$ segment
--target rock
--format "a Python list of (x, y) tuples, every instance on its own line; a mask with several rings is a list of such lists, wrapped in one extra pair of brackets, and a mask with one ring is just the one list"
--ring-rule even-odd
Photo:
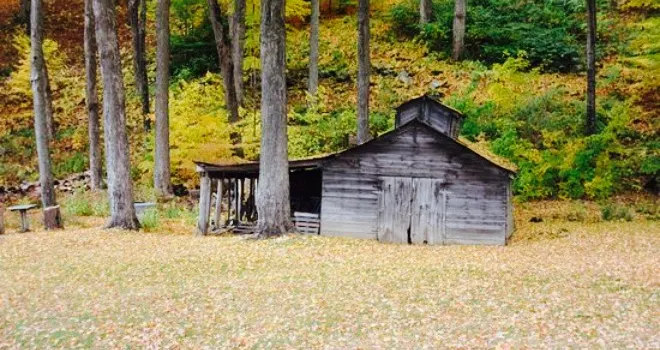
[(446, 85), (448, 84), (445, 82), (441, 82), (437, 80), (434, 79), (430, 84), (430, 87), (433, 89), (437, 89)]
[(410, 76), (408, 72), (404, 70), (405, 71), (401, 71), (397, 76), (397, 79), (402, 82), (406, 85), (408, 85), (412, 84), (413, 80)]

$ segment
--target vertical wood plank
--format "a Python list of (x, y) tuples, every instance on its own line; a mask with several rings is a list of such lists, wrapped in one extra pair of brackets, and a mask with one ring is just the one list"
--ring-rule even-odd
[(427, 179), (413, 179), (413, 197), (411, 207), (411, 243), (416, 244), (422, 244), (428, 241), (432, 233), (428, 232), (434, 228), (432, 228), (433, 214), (430, 209), (434, 206), (434, 195), (432, 189), (432, 182)]
[(236, 199), (237, 197), (237, 202), (236, 209), (237, 207), (236, 214), (236, 218), (237, 224), (240, 223), (242, 215), (241, 216), (241, 211), (242, 203), (244, 179), (241, 179), (237, 181), (237, 194)]
[(221, 178), (216, 181), (217, 183), (217, 188), (215, 206), (215, 214), (214, 219), (216, 227), (216, 228), (220, 228), (223, 226), (221, 222), (222, 201), (223, 189), (223, 179)]
[(442, 195), (443, 195), (442, 217), (441, 229), (442, 239), (442, 244), (446, 244), (447, 240), (447, 214), (448, 200), (449, 200), (448, 196), (448, 192), (444, 191), (443, 191)]
[(384, 177), (382, 180), (382, 191), (379, 197), (378, 231), (377, 236), (378, 240), (386, 242), (401, 243), (408, 243), (408, 232), (410, 225), (412, 191), (413, 187), (411, 178), (391, 177)]
[(230, 226), (231, 224), (231, 219), (232, 199), (232, 191), (233, 179), (229, 178), (228, 180), (227, 195), (227, 222)]
[(199, 214), (197, 235), (205, 235), (208, 231), (208, 223), (210, 212), (211, 183), (211, 180), (207, 173), (203, 172), (205, 173), (200, 173), (200, 193)]
[(247, 214), (247, 218), (249, 221), (253, 220), (254, 216), (255, 202), (255, 179), (250, 177), (249, 182), (249, 192), (248, 201), (249, 201), (248, 205), (249, 211)]

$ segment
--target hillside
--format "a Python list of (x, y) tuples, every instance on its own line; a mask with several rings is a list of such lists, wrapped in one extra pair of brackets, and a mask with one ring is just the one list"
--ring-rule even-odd
[[(421, 28), (417, 24), (414, 2), (405, 0), (381, 2), (372, 10), (371, 130), (376, 135), (393, 127), (394, 107), (407, 99), (431, 92), (467, 116), (462, 129), (463, 137), (516, 164), (520, 170), (514, 189), (521, 200), (547, 198), (605, 198), (618, 193), (657, 191), (660, 181), (660, 112), (660, 20), (655, 9), (633, 3), (599, 2), (598, 135), (583, 137), (585, 76), (583, 70), (584, 8), (581, 3), (558, 3), (548, 0), (537, 3), (519, 3), (509, 0), (478, 0), (468, 10), (467, 60), (453, 63), (447, 57), (447, 41), (451, 34), (451, 1), (434, 1), (434, 22)], [(174, 182), (194, 186), (196, 182), (192, 160), (231, 161), (229, 135), (235, 127), (242, 135), (246, 159), (258, 158), (259, 128), (258, 53), (258, 20), (253, 6), (248, 5), (248, 32), (245, 61), (247, 96), (242, 122), (232, 127), (227, 122), (221, 84), (203, 1), (173, 1), (172, 30), (173, 81), (170, 88), (171, 141)], [(350, 146), (355, 133), (356, 75), (357, 70), (355, 21), (349, 1), (328, 9), (325, 1), (321, 26), (321, 86), (318, 104), (309, 104), (305, 93), (308, 45), (304, 6), (292, 9), (289, 19), (287, 59), (289, 94), (289, 141), (291, 158), (333, 152)], [(86, 170), (86, 117), (84, 111), (84, 76), (81, 52), (82, 44), (81, 15), (82, 1), (47, 0), (46, 53), (53, 86), (57, 130), (53, 154), (56, 176)], [(37, 178), (27, 56), (30, 43), (10, 17), (4, 15), (0, 40), (0, 54), (3, 74), (0, 93), (0, 186)], [(151, 180), (153, 139), (142, 132), (138, 100), (133, 84), (127, 28), (120, 9), (118, 22), (122, 39), (134, 178), (146, 186)], [(149, 8), (149, 77), (153, 85), (153, 9)], [(3, 11), (17, 10), (17, 6), (3, 6)]]

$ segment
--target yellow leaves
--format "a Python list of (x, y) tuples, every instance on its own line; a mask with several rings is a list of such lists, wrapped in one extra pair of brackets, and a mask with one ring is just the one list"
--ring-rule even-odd
[[(28, 98), (32, 98), (31, 83), (30, 75), (31, 71), (29, 56), (30, 48), (30, 38), (22, 32), (17, 32), (14, 36), (13, 44), (20, 56), (17, 69), (12, 72), (8, 82), (8, 86), (14, 93), (22, 95)], [(61, 82), (61, 76), (60, 71), (65, 69), (65, 58), (62, 52), (60, 52), (57, 43), (49, 39), (45, 39), (43, 45), (44, 54), (49, 73), (50, 81), (52, 90), (57, 90)]]
[(181, 81), (171, 94), (170, 99), (170, 137), (172, 166), (181, 181), (187, 182), (196, 178), (193, 160), (206, 161), (217, 161), (228, 160), (232, 158), (231, 142), (229, 137), (230, 129), (224, 104), (222, 85), (220, 78), (214, 74), (209, 73), (202, 79), (189, 82)]
[(649, 11), (656, 10), (660, 9), (660, 3), (656, 0), (626, 0), (620, 7), (621, 9), (626, 10), (638, 10)]
[[(0, 315), (0, 343), (10, 347), (76, 346), (90, 348), (233, 348), (237, 347), (321, 349), (331, 344), (337, 348), (524, 348), (540, 344), (551, 348), (650, 347), (657, 337), (656, 302), (658, 229), (650, 222), (613, 223), (571, 222), (565, 218), (573, 202), (538, 202), (516, 212), (519, 230), (508, 247), (420, 246), (381, 244), (376, 241), (295, 235), (264, 241), (248, 241), (232, 236), (191, 239), (190, 227), (180, 227), (180, 234), (108, 232), (92, 229), (5, 235), (0, 253)], [(592, 203), (585, 203), (586, 218), (598, 214)], [(543, 223), (529, 223), (530, 216), (543, 214)]]

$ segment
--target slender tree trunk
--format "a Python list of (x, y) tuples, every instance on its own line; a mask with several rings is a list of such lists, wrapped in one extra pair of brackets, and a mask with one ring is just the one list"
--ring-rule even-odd
[(596, 23), (596, 16), (597, 12), (595, 0), (587, 0), (587, 15), (588, 27), (586, 52), (587, 56), (587, 111), (585, 133), (589, 135), (596, 133), (596, 68), (595, 64), (596, 36), (596, 32), (597, 28)]
[(433, 9), (432, 8), (432, 0), (420, 0), (420, 24), (426, 24), (430, 22), (432, 18)]
[(285, 69), (286, 65), (285, 50), (286, 40), (285, 19), (284, 15), (285, 5), (285, 0), (261, 0), (261, 37), (260, 54), (262, 70), (262, 97), (261, 106), (262, 130), (260, 164), (257, 199), (258, 220), (257, 229), (258, 237), (265, 238), (279, 235), (288, 231), (293, 227), (290, 220), (290, 197), (287, 138), (287, 97)]
[(466, 28), (466, 12), (467, 0), (455, 0), (455, 11), (453, 23), (453, 43), (452, 60), (458, 60), (461, 58), (464, 48), (464, 39)]
[(370, 140), (369, 125), (370, 65), (370, 38), (369, 15), (369, 0), (359, 0), (358, 7), (358, 123), (358, 133), (357, 131), (358, 145)]
[(47, 65), (48, 64), (44, 63), (43, 68), (43, 76), (45, 80), (46, 88), (46, 98), (48, 102), (46, 104), (46, 118), (47, 136), (49, 141), (53, 141), (55, 137), (54, 115), (52, 101), (52, 93), (48, 71)]
[(103, 102), (104, 132), (106, 156), (107, 179), (111, 217), (106, 227), (120, 227), (126, 229), (138, 229), (140, 225), (136, 217), (133, 200), (133, 188), (130, 170), (129, 147), (126, 126), (124, 85), (122, 76), (121, 61), (117, 32), (114, 5), (114, 0), (94, 0), (93, 5), (94, 9), (97, 47), (99, 51), (101, 71), (103, 82)]
[[(45, 64), (43, 48), (43, 13), (42, 0), (32, 0), (30, 13), (31, 21), (31, 51), (30, 55), (31, 61), (31, 83), (33, 95), (34, 122), (38, 160), (39, 174), (41, 189), (41, 194), (42, 206), (44, 210), (57, 204), (53, 182), (47, 125), (47, 118), (48, 104), (52, 102), (47, 98), (47, 84)], [(53, 222), (45, 222), (47, 229), (61, 228), (61, 221), (58, 220)]]
[(245, 20), (246, 14), (246, 0), (235, 0), (234, 13), (232, 17), (232, 51), (234, 75), (234, 81), (236, 98), (239, 106), (243, 104), (243, 67), (244, 47), (246, 28)]
[(150, 123), (148, 118), (149, 108), (149, 96), (147, 76), (145, 51), (146, 49), (146, 0), (129, 0), (128, 10), (129, 14), (129, 22), (132, 34), (133, 58), (133, 64), (135, 75), (136, 90), (141, 99), (143, 119), (143, 124), (145, 132), (150, 131)]
[(85, 0), (84, 39), (85, 71), (86, 75), (86, 103), (88, 119), (89, 151), (90, 176), (91, 180), (91, 189), (95, 191), (100, 190), (102, 186), (102, 165), (99, 126), (98, 99), (97, 90), (97, 52), (95, 36), (93, 5), (92, 0)]
[(311, 96), (316, 96), (319, 82), (318, 70), (319, 50), (319, 17), (320, 15), (319, 0), (311, 0), (310, 42), (309, 73), (309, 82), (308, 91)]
[(156, 87), (155, 110), (156, 117), (155, 126), (156, 139), (155, 140), (155, 154), (154, 187), (158, 196), (169, 197), (172, 195), (172, 188), (170, 180), (170, 162), (169, 139), (169, 109), (168, 105), (169, 71), (170, 52), (169, 49), (169, 16), (170, 0), (157, 0), (156, 27), (157, 42), (156, 63)]
[[(218, 55), (224, 89), (226, 107), (229, 114), (229, 122), (233, 124), (239, 120), (238, 102), (235, 88), (234, 71), (234, 67), (232, 59), (232, 52), (230, 39), (225, 31), (221, 20), (223, 16), (219, 5), (216, 0), (208, 0), (209, 10), (209, 19), (211, 23), (215, 38), (215, 42)], [(233, 132), (231, 134), (232, 143), (236, 146), (234, 154), (240, 157), (244, 156), (242, 150), (239, 146), (241, 142), (240, 134)]]

